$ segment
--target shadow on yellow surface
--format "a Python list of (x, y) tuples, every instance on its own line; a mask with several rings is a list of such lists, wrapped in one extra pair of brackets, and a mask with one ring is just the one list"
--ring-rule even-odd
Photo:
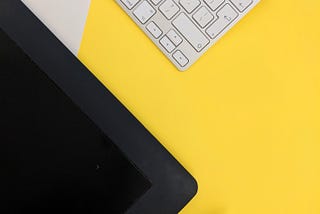
[(301, 1), (293, 0), (264, 0), (186, 72), (182, 73), (173, 66), (117, 5), (114, 0), (93, 0), (91, 5), (79, 57), (94, 73), (164, 145), (197, 179), (199, 184), (199, 193), (194, 199), (181, 213), (186, 214), (320, 214), (320, 26), (320, 0)]

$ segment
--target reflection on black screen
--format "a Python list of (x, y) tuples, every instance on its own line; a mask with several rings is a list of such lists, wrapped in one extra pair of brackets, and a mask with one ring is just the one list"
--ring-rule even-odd
[(144, 193), (150, 188), (150, 183), (97, 128), (46, 76), (4, 33), (0, 30), (0, 173), (1, 177), (0, 188), (0, 213), (29, 213), (29, 211), (47, 213), (122, 213)]

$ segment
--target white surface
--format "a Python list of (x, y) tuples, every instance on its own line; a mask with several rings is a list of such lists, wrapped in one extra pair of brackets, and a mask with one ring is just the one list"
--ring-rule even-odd
[[(155, 0), (151, 0), (152, 9), (140, 11), (140, 6), (146, 4), (147, 0), (116, 0), (118, 3), (136, 23), (179, 70), (183, 71), (188, 69), (194, 63), (231, 28), (257, 4), (260, 0)], [(138, 18), (134, 14), (138, 8), (139, 14)], [(175, 40), (180, 38), (184, 39), (181, 43)], [(172, 32), (177, 32), (178, 36), (172, 36)], [(158, 33), (154, 35), (157, 32), (163, 32), (159, 38)], [(131, 2), (130, 7), (127, 7), (128, 2)], [(160, 29), (154, 29), (156, 25)], [(153, 10), (157, 11), (154, 15)], [(140, 22), (142, 18), (144, 22)], [(149, 16), (153, 13), (152, 17)], [(149, 25), (151, 23), (155, 24)]]
[(71, 50), (74, 55), (77, 55), (81, 43), (83, 31), (85, 26), (86, 19), (88, 12), (90, 4), (90, 0), (21, 0), (61, 41)]

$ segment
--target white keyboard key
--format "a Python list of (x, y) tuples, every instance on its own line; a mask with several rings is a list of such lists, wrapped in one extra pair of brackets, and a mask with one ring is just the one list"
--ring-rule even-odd
[(135, 10), (133, 13), (142, 24), (145, 24), (156, 12), (153, 8), (147, 1), (143, 1)]
[(115, 0), (133, 20), (146, 34), (169, 60), (181, 71), (185, 71), (201, 57), (209, 47), (213, 46), (217, 41), (255, 6), (261, 0)]
[(154, 5), (158, 5), (162, 0), (151, 0), (151, 1)]
[(172, 23), (176, 28), (186, 39), (193, 47), (195, 50), (199, 52), (205, 48), (209, 43), (210, 42), (203, 34), (193, 23), (185, 14), (186, 13), (181, 13)]
[(179, 49), (178, 51), (177, 51), (173, 54), (173, 58), (178, 62), (181, 67), (182, 67), (186, 66), (189, 62), (189, 61), (185, 56)]
[(159, 8), (159, 9), (166, 18), (170, 20), (171, 19), (172, 19), (174, 15), (176, 15), (179, 11), (180, 10), (178, 6), (171, 0), (166, 0)]
[(237, 18), (238, 14), (229, 4), (226, 4), (217, 14), (219, 18), (206, 30), (207, 34), (213, 39), (215, 38), (229, 25)]
[(160, 40), (160, 44), (170, 53), (175, 49), (175, 45), (171, 42), (167, 36), (165, 36)]
[(176, 46), (177, 46), (182, 43), (183, 40), (181, 38), (172, 28), (167, 34), (167, 36), (175, 45)]
[(180, 3), (185, 10), (189, 13), (191, 13), (201, 4), (199, 0), (180, 0)]
[(253, 0), (230, 0), (240, 12), (242, 12), (250, 6), (253, 2)]
[(121, 0), (124, 5), (129, 9), (131, 10), (139, 1), (140, 0)]
[(146, 27), (148, 31), (152, 34), (154, 38), (158, 39), (162, 34), (162, 32), (160, 28), (153, 22), (151, 22), (146, 26), (148, 27)]
[(193, 17), (196, 22), (203, 28), (207, 26), (214, 18), (212, 14), (209, 11), (209, 10), (204, 7), (201, 7), (194, 15)]
[(223, 0), (204, 0), (205, 3), (209, 6), (212, 11), (214, 11), (225, 1)]

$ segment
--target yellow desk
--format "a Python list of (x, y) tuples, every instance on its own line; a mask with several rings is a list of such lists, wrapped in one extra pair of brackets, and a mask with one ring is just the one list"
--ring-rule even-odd
[(198, 180), (199, 192), (192, 202), (181, 212), (185, 214), (320, 214), (320, 23), (320, 0), (299, 1), (295, 0), (262, 0), (259, 5), (196, 63), (191, 69), (184, 73), (178, 72), (175, 68), (112, 0), (93, 0), (91, 6), (81, 47), (79, 57), (94, 73)]

